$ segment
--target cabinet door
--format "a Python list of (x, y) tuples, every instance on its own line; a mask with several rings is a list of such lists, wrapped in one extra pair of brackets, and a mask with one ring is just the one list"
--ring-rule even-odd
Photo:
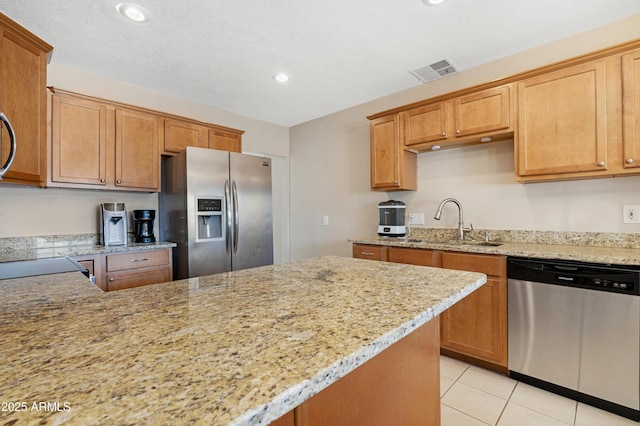
[(487, 283), (463, 299), (441, 314), (441, 347), (471, 357), (483, 360), (502, 367), (507, 367), (507, 297), (506, 274), (506, 260), (505, 256), (476, 255), (445, 252), (442, 256), (442, 268), (484, 273), (488, 276)]
[(163, 153), (171, 155), (181, 152), (188, 146), (207, 148), (209, 146), (208, 139), (208, 129), (204, 126), (186, 121), (166, 118), (164, 121), (164, 138)]
[(455, 137), (464, 137), (477, 134), (509, 129), (511, 126), (511, 86), (507, 85), (486, 90), (466, 96), (458, 97), (454, 102), (455, 132)]
[[(17, 141), (16, 157), (8, 172), (3, 176), (3, 181), (10, 182), (44, 185), (46, 180), (46, 77), (47, 53), (52, 50), (51, 46), (33, 36), (14, 22), (0, 14), (0, 112), (4, 113), (12, 125)], [(4, 126), (0, 131), (0, 166), (6, 162), (10, 149), (10, 143), (8, 134)]]
[(385, 261), (387, 260), (387, 247), (383, 246), (360, 244), (353, 244), (353, 257), (356, 258)]
[(211, 149), (215, 149), (233, 152), (242, 152), (241, 138), (242, 134), (235, 133), (215, 128), (210, 128), (208, 131), (208, 147)]
[(640, 49), (622, 56), (622, 73), (623, 95), (623, 141), (624, 163), (624, 168), (635, 168), (640, 167)]
[(409, 146), (427, 142), (443, 140), (447, 139), (446, 118), (446, 104), (443, 102), (416, 108), (403, 113), (405, 132), (405, 145)]
[(116, 109), (115, 114), (115, 186), (156, 191), (160, 191), (160, 178), (159, 127), (159, 116), (140, 112), (121, 109)]
[(404, 150), (404, 144), (401, 138), (401, 123), (399, 114), (395, 114), (386, 117), (382, 117), (371, 121), (370, 128), (371, 170), (371, 189), (376, 190), (417, 190), (417, 157), (415, 153)]
[(518, 171), (519, 176), (548, 175), (567, 173), (603, 171), (607, 169), (606, 110), (606, 64), (604, 59), (549, 73), (522, 81), (518, 85), (518, 111), (519, 121), (517, 133)]
[(54, 94), (52, 98), (52, 112), (51, 135), (52, 140), (51, 177), (52, 182), (87, 184), (101, 186), (105, 186), (107, 179), (107, 142), (106, 123), (107, 109), (105, 104)]

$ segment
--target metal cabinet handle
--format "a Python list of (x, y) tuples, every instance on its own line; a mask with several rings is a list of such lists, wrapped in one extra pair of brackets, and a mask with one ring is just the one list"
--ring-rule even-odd
[(603, 161), (601, 161), (596, 164), (600, 167), (604, 167), (606, 163)]
[(361, 255), (368, 256), (372, 256), (375, 254), (372, 252), (361, 252)]
[(113, 278), (109, 278), (109, 282), (112, 282), (116, 280)]
[(10, 149), (8, 158), (4, 165), (0, 169), (0, 180), (9, 169), (14, 161), (16, 154), (16, 139), (15, 134), (10, 122), (4, 114), (0, 112), (0, 121), (4, 123), (7, 129), (10, 139)]
[(628, 158), (627, 160), (626, 158), (626, 163), (628, 164), (632, 164), (634, 163), (634, 159), (632, 158)]
[(102, 183), (105, 183), (105, 179), (100, 179), (101, 184)]
[(140, 259), (132, 259), (131, 262), (141, 262), (148, 261), (148, 258), (144, 258)]
[(460, 134), (461, 132), (458, 128), (456, 131), (456, 134)]
[(441, 132), (441, 136), (446, 137), (446, 132)]
[(118, 180), (117, 179), (116, 184), (120, 185), (118, 184), (121, 184), (121, 182), (122, 181)]

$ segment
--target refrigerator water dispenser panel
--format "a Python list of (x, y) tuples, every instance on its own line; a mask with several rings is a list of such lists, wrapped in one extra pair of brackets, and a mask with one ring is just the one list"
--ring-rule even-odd
[(221, 240), (224, 238), (223, 227), (224, 222), (223, 217), (224, 208), (223, 203), (223, 197), (196, 197), (196, 215), (197, 229), (196, 242)]

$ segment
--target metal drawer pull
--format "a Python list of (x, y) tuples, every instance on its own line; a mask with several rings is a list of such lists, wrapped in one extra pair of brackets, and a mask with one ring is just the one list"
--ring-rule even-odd
[(149, 260), (147, 258), (143, 258), (141, 259), (133, 259), (130, 261), (135, 262), (141, 262)]
[(362, 255), (372, 256), (375, 254), (372, 252), (361, 252)]

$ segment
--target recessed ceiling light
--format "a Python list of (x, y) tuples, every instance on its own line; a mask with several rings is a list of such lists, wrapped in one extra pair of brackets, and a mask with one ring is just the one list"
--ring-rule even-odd
[(291, 75), (282, 72), (274, 75), (271, 77), (276, 81), (282, 83), (288, 82), (291, 78)]
[(116, 5), (116, 9), (125, 17), (135, 22), (142, 23), (149, 21), (149, 13), (142, 7), (138, 5), (130, 3), (121, 3)]
[(446, 0), (423, 0), (423, 3), (428, 6), (434, 6), (442, 4)]

